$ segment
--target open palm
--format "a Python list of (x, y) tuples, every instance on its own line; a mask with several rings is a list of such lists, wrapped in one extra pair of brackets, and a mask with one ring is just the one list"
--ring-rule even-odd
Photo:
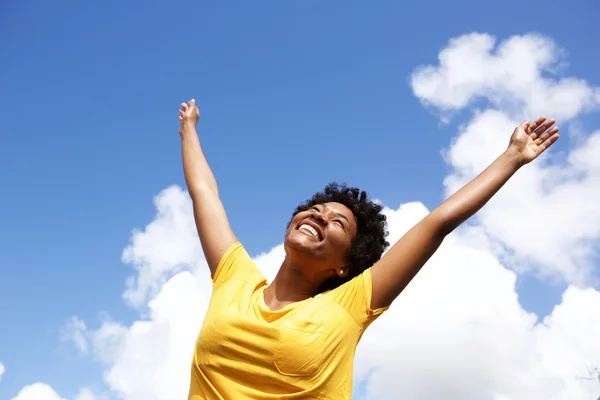
[(534, 160), (553, 144), (559, 137), (558, 132), (559, 128), (554, 126), (555, 120), (544, 117), (540, 117), (535, 122), (525, 121), (516, 128), (511, 137), (509, 147), (517, 152), (521, 156), (524, 163), (528, 163)]

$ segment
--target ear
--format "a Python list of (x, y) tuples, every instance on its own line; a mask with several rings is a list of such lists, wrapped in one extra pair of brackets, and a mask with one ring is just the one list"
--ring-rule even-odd
[(339, 277), (343, 278), (347, 277), (350, 271), (350, 270), (349, 266), (345, 265), (346, 266), (341, 266), (336, 269), (336, 272)]

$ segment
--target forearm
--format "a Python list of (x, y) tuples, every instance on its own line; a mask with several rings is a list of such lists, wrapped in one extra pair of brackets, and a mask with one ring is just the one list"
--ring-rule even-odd
[(208, 189), (218, 195), (218, 188), (217, 183), (202, 150), (198, 135), (194, 127), (188, 127), (181, 132), (182, 150), (183, 167), (185, 179), (189, 192), (193, 199), (197, 193), (203, 190)]
[(482, 208), (503, 186), (523, 164), (522, 159), (517, 153), (507, 150), (501, 155), (488, 167), (484, 171), (454, 194), (429, 215), (436, 219), (440, 222), (441, 231), (442, 235), (447, 235), (472, 216)]

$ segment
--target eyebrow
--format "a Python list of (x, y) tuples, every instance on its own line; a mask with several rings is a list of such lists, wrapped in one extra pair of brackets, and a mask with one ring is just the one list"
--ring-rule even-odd
[[(341, 213), (336, 211), (336, 215), (345, 220), (349, 223), (349, 221), (347, 217)], [(330, 208), (328, 205), (324, 204), (322, 204), (323, 207), (327, 209), (331, 209)]]

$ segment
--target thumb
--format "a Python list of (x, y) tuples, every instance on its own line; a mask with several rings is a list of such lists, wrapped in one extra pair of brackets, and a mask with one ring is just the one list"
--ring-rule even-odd
[(189, 107), (191, 108), (195, 106), (195, 99), (191, 99), (188, 103)]

